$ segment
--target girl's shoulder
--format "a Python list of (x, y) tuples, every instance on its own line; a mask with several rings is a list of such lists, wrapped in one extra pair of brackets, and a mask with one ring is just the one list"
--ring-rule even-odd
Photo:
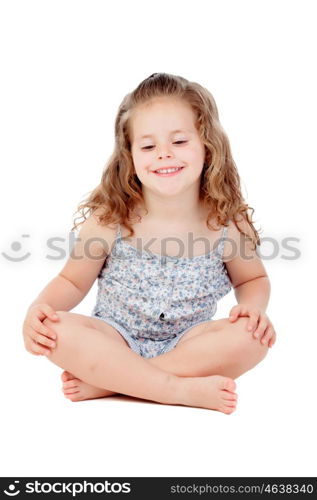
[(228, 224), (226, 231), (226, 236), (224, 246), (223, 255), (223, 259), (227, 261), (232, 260), (236, 256), (236, 252), (247, 254), (253, 254), (253, 245), (252, 241), (247, 240), (243, 233), (244, 233), (254, 241), (254, 234), (252, 229), (250, 225), (247, 221), (245, 217), (242, 217), (239, 213), (239, 215), (234, 222), (233, 218), (227, 220)]
[(79, 234), (79, 238), (87, 245), (89, 245), (89, 248), (93, 248), (96, 253), (103, 251), (105, 256), (109, 254), (114, 243), (116, 237), (117, 225), (113, 224), (106, 225), (102, 223), (99, 217), (102, 213), (101, 209), (97, 209), (88, 216), (86, 220), (82, 223)]

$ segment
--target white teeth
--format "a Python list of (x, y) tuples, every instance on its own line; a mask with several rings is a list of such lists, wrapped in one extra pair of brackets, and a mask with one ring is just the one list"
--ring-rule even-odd
[(163, 169), (157, 170), (154, 172), (161, 173), (169, 173), (177, 171), (181, 169), (183, 167), (179, 167), (177, 168)]

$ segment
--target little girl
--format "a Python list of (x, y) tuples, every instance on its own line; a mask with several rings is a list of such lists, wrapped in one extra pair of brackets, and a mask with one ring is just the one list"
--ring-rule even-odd
[[(199, 84), (171, 74), (154, 73), (123, 99), (115, 119), (115, 149), (102, 175), (101, 182), (84, 203), (79, 205), (84, 221), (69, 258), (61, 272), (48, 284), (28, 309), (23, 325), (24, 345), (30, 353), (45, 356), (64, 370), (62, 376), (64, 395), (72, 401), (104, 397), (119, 393), (167, 404), (207, 408), (230, 414), (235, 410), (237, 402), (235, 379), (261, 361), (275, 341), (276, 335), (272, 324), (266, 313), (270, 290), (270, 283), (262, 262), (255, 251), (260, 241), (247, 210), (251, 209), (243, 200), (238, 172), (232, 157), (228, 139), (220, 123), (216, 105), (212, 94)], [(97, 301), (90, 317), (70, 312), (86, 295), (98, 277)], [(213, 320), (219, 300), (233, 288), (238, 304), (231, 308), (228, 318)], [(84, 214), (83, 209), (88, 207), (89, 217)]]

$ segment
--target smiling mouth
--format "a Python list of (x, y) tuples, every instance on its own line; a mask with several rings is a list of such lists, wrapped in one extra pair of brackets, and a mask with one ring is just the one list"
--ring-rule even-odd
[(176, 175), (181, 172), (184, 168), (185, 167), (174, 167), (176, 168), (163, 169), (159, 169), (151, 172), (158, 176), (163, 177), (169, 177), (175, 175)]

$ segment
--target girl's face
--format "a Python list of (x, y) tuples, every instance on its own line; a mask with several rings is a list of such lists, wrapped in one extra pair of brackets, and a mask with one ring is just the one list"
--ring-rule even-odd
[[(161, 97), (139, 107), (131, 119), (131, 151), (136, 174), (144, 188), (164, 196), (178, 195), (190, 187), (197, 196), (199, 192), (200, 176), (203, 168), (205, 156), (205, 149), (194, 124), (195, 116), (189, 104), (183, 100), (166, 97)], [(169, 176), (161, 176), (154, 173), (155, 169), (180, 166), (184, 167), (178, 174)]]

